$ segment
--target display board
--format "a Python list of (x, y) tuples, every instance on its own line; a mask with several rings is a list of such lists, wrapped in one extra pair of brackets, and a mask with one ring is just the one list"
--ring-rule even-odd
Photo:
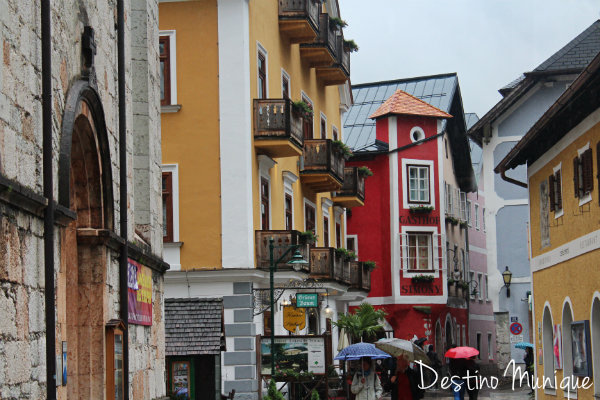
[[(297, 373), (305, 373), (310, 372), (314, 374), (325, 374), (325, 339), (322, 337), (308, 336), (275, 336), (275, 353), (276, 369), (281, 370), (293, 370)], [(271, 376), (271, 341), (270, 337), (262, 337), (260, 349), (261, 371), (261, 375)]]

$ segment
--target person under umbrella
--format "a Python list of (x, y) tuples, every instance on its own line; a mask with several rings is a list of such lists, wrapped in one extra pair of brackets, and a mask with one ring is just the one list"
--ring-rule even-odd
[(397, 358), (396, 370), (394, 376), (392, 376), (391, 381), (394, 386), (392, 392), (391, 400), (419, 400), (424, 397), (424, 390), (419, 387), (420, 375), (410, 367), (408, 358), (405, 356), (401, 356)]
[[(476, 376), (478, 372), (478, 369), (474, 359), (479, 353), (477, 349), (467, 346), (459, 347), (453, 346), (445, 353), (445, 357), (450, 358), (449, 368), (451, 376), (455, 378), (452, 379), (452, 387), (455, 400), (464, 400), (464, 397), (467, 386), (466, 381), (462, 378), (468, 376)], [(478, 394), (478, 390), (469, 390), (469, 399), (476, 400)], [(471, 382), (471, 387), (474, 387), (476, 382)]]
[(379, 400), (381, 397), (383, 392), (379, 377), (372, 367), (371, 357), (363, 357), (361, 360), (361, 371), (357, 371), (352, 381), (351, 390), (356, 396), (355, 400)]

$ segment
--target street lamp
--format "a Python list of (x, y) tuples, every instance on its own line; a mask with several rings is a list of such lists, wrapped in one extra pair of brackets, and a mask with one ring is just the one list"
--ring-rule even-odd
[[(275, 340), (274, 317), (274, 274), (276, 270), (276, 265), (280, 263), (288, 254), (290, 251), (294, 250), (294, 254), (287, 264), (292, 266), (295, 271), (299, 271), (304, 265), (309, 265), (308, 261), (304, 260), (299, 250), (298, 249), (299, 245), (290, 245), (274, 246), (274, 240), (271, 236), (269, 240), (270, 264), (269, 273), (270, 271), (270, 310), (271, 308), (270, 322), (271, 338), (270, 336), (271, 348), (271, 375), (274, 375), (275, 371), (275, 348), (274, 344)], [(287, 248), (280, 258), (274, 261), (274, 251), (275, 247), (280, 248)]]
[(505, 288), (506, 286), (507, 292), (507, 297), (510, 297), (510, 286), (512, 277), (512, 273), (508, 268), (506, 265), (505, 270), (502, 274)]

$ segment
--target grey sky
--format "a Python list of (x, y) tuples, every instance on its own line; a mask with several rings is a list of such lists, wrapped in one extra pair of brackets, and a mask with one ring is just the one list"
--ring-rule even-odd
[(532, 70), (600, 17), (600, 1), (595, 0), (352, 0), (339, 0), (342, 17), (349, 24), (344, 32), (346, 39), (354, 39), (361, 50), (352, 54), (351, 77), (353, 84), (451, 72), (458, 72), (465, 112), (476, 112), (481, 118), (501, 97), (497, 90), (517, 77), (523, 72)]

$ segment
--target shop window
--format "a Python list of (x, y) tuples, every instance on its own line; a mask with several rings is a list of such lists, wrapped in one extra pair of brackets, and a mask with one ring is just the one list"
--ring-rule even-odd
[(263, 177), (261, 177), (261, 226), (263, 230), (268, 230), (270, 227), (270, 220), (269, 216), (270, 212), (269, 191), (269, 181)]
[(406, 270), (432, 270), (432, 235), (428, 233), (408, 233), (407, 236), (408, 245), (407, 266)]
[(163, 218), (163, 242), (173, 242), (173, 184), (172, 180), (173, 176), (172, 172), (162, 172), (162, 196)]
[(562, 187), (561, 170), (559, 169), (553, 173), (555, 174), (549, 176), (549, 192), (550, 210), (558, 214), (563, 210), (562, 202)]
[(286, 193), (285, 196), (285, 220), (286, 230), (292, 230), (293, 228), (293, 204), (292, 197), (291, 195)]
[(582, 152), (579, 156), (573, 159), (573, 175), (575, 197), (580, 199), (580, 201), (586, 201), (585, 197), (593, 191), (593, 167), (592, 150), (588, 148)]
[(258, 82), (257, 80), (258, 88), (258, 98), (261, 99), (267, 98), (267, 67), (266, 56), (265, 52), (259, 50), (258, 53), (257, 69), (258, 71)]
[(323, 220), (323, 233), (324, 239), (323, 246), (325, 247), (329, 247), (329, 219), (328, 217), (324, 217)]
[(429, 182), (429, 166), (407, 165), (408, 179), (408, 203), (430, 203)]
[(124, 334), (125, 327), (122, 321), (118, 320), (111, 320), (106, 326), (106, 377), (107, 399), (123, 400), (125, 388), (124, 386), (123, 355)]

